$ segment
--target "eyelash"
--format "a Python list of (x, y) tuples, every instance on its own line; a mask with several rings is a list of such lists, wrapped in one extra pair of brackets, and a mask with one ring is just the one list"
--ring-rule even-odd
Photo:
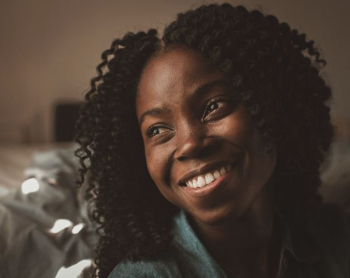
[[(206, 117), (207, 116), (214, 111), (218, 110), (223, 104), (222, 103), (227, 102), (227, 99), (219, 98), (216, 99), (208, 101), (210, 102), (206, 105), (205, 109), (202, 119), (204, 120)], [(216, 104), (219, 106), (218, 107), (208, 112), (208, 109), (209, 111), (211, 105)], [(217, 104), (221, 102), (221, 106)]]
[(146, 134), (148, 138), (150, 138), (160, 134), (161, 133), (155, 134), (153, 134), (154, 131), (158, 129), (164, 128), (165, 129), (170, 129), (165, 126), (152, 126), (150, 127), (146, 130)]

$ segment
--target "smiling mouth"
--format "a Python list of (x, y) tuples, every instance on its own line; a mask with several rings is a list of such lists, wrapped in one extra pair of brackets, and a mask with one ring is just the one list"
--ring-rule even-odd
[(200, 188), (210, 184), (228, 172), (231, 171), (232, 167), (231, 164), (227, 164), (211, 171), (205, 174), (196, 176), (197, 177), (192, 178), (185, 183), (187, 187), (196, 188)]

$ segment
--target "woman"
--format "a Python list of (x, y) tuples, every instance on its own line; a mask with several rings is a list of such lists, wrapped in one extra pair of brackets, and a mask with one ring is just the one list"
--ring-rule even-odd
[(99, 75), (93, 79), (77, 125), (80, 148), (76, 152), (81, 162), (81, 177), (88, 175), (88, 197), (94, 204), (93, 218), (99, 225), (100, 237), (96, 261), (99, 277), (201, 277), (341, 277), (348, 277), (349, 265), (348, 231), (343, 217), (333, 208), (321, 206), (317, 190), (320, 184), (319, 167), (330, 144), (333, 133), (327, 103), (331, 96), (331, 91), (319, 74), (319, 68), (326, 64), (310, 41), (284, 23), (279, 23), (275, 17), (224, 4), (204, 6), (182, 14), (165, 29), (163, 37), (159, 39), (155, 30), (128, 35), (114, 41), (111, 47), (102, 54), (103, 61), (97, 68)]

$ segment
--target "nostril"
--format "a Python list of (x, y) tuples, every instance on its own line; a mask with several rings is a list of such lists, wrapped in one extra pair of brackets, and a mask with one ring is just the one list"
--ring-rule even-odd
[(183, 161), (187, 159), (188, 158), (193, 158), (197, 157), (200, 152), (201, 152), (201, 148), (200, 144), (192, 145), (188, 144), (184, 146), (183, 145), (181, 149), (179, 149), (178, 154), (176, 158), (179, 161)]
[(188, 141), (185, 143), (179, 146), (175, 155), (176, 160), (181, 161), (183, 161), (187, 159), (200, 158), (206, 157), (211, 155), (212, 154), (217, 150), (219, 145), (217, 140), (210, 138), (205, 138), (207, 139), (199, 140), (194, 140)]
[(177, 158), (178, 161), (183, 161), (187, 159), (183, 156)]

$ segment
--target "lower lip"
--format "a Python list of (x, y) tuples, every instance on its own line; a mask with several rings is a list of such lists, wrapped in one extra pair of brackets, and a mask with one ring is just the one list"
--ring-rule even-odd
[(217, 179), (211, 183), (202, 187), (192, 188), (193, 187), (185, 186), (181, 187), (182, 190), (187, 194), (191, 196), (201, 198), (199, 197), (204, 197), (211, 194), (216, 190), (223, 187), (224, 185), (228, 184), (227, 180), (228, 180), (230, 175), (234, 169), (231, 169), (230, 171), (221, 176)]

